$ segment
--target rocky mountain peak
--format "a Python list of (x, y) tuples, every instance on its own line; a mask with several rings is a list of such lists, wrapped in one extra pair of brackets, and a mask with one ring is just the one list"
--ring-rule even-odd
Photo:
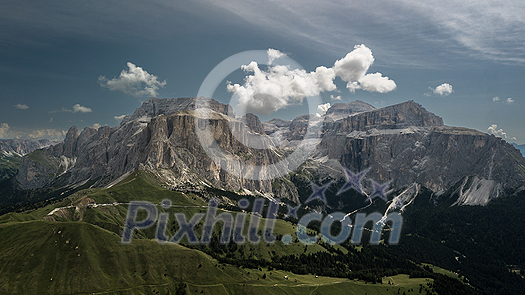
[(411, 126), (419, 127), (444, 126), (442, 118), (428, 111), (422, 106), (411, 100), (406, 102), (358, 114), (344, 119), (342, 125), (342, 132), (349, 132), (354, 130), (363, 131), (376, 128), (377, 129), (399, 129)]
[[(190, 111), (195, 110), (197, 98), (193, 97), (187, 98), (159, 98), (151, 97), (138, 108), (135, 111), (132, 116), (127, 116), (123, 119), (121, 124), (125, 124), (132, 121), (142, 118), (146, 118), (150, 119), (162, 114), (166, 116), (182, 111)], [(209, 102), (209, 107), (214, 111), (227, 115), (230, 110), (230, 106), (223, 104), (211, 99)]]
[(263, 125), (257, 116), (251, 113), (247, 113), (242, 117), (241, 121), (245, 123), (246, 126), (250, 128), (251, 131), (260, 134), (264, 134), (265, 130)]
[(336, 103), (334, 104), (327, 110), (326, 115), (347, 115), (364, 112), (371, 111), (376, 109), (375, 107), (369, 104), (362, 101), (357, 100), (349, 103)]
[(68, 131), (65, 137), (63, 144), (63, 152), (64, 156), (71, 158), (73, 155), (76, 148), (76, 143), (77, 139), (79, 136), (79, 132), (76, 126), (72, 126)]

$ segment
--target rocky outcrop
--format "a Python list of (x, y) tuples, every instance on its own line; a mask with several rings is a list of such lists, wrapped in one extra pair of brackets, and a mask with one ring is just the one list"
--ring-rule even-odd
[(369, 104), (358, 100), (348, 103), (336, 103), (331, 106), (326, 112), (325, 116), (331, 117), (335, 120), (341, 119), (357, 113), (367, 112), (375, 110), (376, 108)]
[(247, 114), (243, 116), (241, 120), (252, 132), (260, 134), (265, 134), (264, 126), (263, 125), (257, 116), (251, 113), (247, 113)]

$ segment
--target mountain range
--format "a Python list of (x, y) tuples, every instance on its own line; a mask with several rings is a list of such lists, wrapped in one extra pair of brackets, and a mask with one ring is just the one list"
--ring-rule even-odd
[[(251, 165), (267, 166), (275, 163), (298, 148), (310, 125), (315, 135), (316, 147), (312, 154), (296, 173), (306, 173), (313, 182), (337, 181), (344, 178), (344, 167), (356, 172), (370, 168), (367, 177), (380, 182), (390, 181), (393, 191), (419, 184), (431, 190), (438, 196), (453, 187), (459, 186), (460, 194), (456, 204), (484, 205), (505, 190), (521, 190), (525, 181), (525, 160), (517, 149), (500, 138), (471, 129), (445, 126), (442, 119), (413, 101), (378, 109), (361, 101), (334, 105), (321, 117), (310, 115), (300, 116), (291, 121), (276, 119), (263, 123), (254, 115), (235, 116), (227, 105), (211, 100), (210, 109), (214, 115), (210, 121), (213, 137), (228, 156)], [(16, 179), (21, 189), (38, 189), (53, 185), (55, 187), (78, 186), (93, 180), (95, 188), (107, 186), (137, 170), (152, 171), (163, 183), (172, 188), (192, 186), (196, 188), (210, 186), (257, 195), (269, 195), (298, 202), (299, 192), (288, 174), (273, 180), (253, 180), (235, 176), (243, 174), (242, 167), (232, 167), (230, 173), (208, 157), (201, 145), (194, 129), (195, 124), (205, 120), (197, 115), (196, 98), (164, 99), (150, 98), (130, 116), (125, 117), (120, 125), (115, 127), (85, 128), (80, 133), (76, 127), (71, 127), (62, 143), (41, 150), (23, 159)], [(264, 149), (247, 147), (237, 139), (247, 137), (254, 133), (267, 144)], [(367, 182), (364, 189), (370, 189), (371, 184)], [(229, 130), (234, 125), (237, 131)], [(261, 174), (270, 172), (261, 169)]]
[[(238, 294), (287, 294), (348, 292), (377, 294), (520, 294), (525, 286), (525, 237), (521, 234), (525, 216), (525, 160), (518, 149), (500, 138), (471, 129), (446, 126), (441, 118), (412, 101), (377, 109), (362, 101), (335, 104), (323, 115), (305, 114), (290, 121), (279, 119), (261, 122), (255, 114), (236, 115), (230, 106), (209, 99), (204, 112), (200, 98), (150, 98), (115, 127), (84, 128), (81, 132), (73, 125), (62, 142), (12, 141), (2, 147), (0, 172), (7, 172), (0, 185), (0, 294), (84, 294), (101, 293), (124, 294)], [(162, 215), (206, 213), (206, 204), (212, 197), (220, 200), (219, 211), (233, 213), (246, 212), (246, 221), (257, 215), (239, 209), (239, 200), (280, 200), (276, 216), (276, 243), (220, 245), (217, 227), (208, 246), (195, 246), (183, 239), (180, 244), (158, 244), (154, 228), (136, 230), (131, 245), (120, 244), (131, 200), (160, 204), (169, 198), (172, 207), (156, 206)], [(398, 245), (386, 245), (385, 231), (378, 246), (367, 243), (371, 229), (367, 227), (363, 244), (353, 245), (348, 241), (335, 246), (321, 241), (312, 245), (300, 244), (296, 232), (298, 219), (289, 214), (292, 207), (300, 218), (308, 213), (361, 212), (365, 213), (399, 211), (403, 218), (402, 236)], [(167, 236), (173, 236), (181, 226), (171, 217), (164, 228)], [(207, 129), (213, 143), (205, 149), (198, 131)], [(307, 153), (301, 164), (286, 160), (298, 151)], [(319, 234), (321, 223), (312, 222), (307, 230)], [(310, 199), (322, 190), (327, 202)], [(202, 221), (194, 226), (199, 234), (204, 226)], [(210, 149), (223, 152), (210, 155)], [(332, 230), (337, 230), (339, 223), (335, 222)], [(275, 178), (267, 177), (283, 171)]]

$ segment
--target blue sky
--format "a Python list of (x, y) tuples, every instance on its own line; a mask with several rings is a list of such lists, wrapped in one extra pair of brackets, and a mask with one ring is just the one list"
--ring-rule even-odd
[[(131, 113), (153, 94), (159, 97), (196, 97), (201, 84), (211, 70), (223, 60), (242, 51), (276, 49), (294, 60), (304, 68), (305, 73), (314, 73), (319, 66), (337, 70), (333, 64), (362, 44), (373, 54), (373, 63), (369, 63), (365, 74), (379, 73), (395, 83), (396, 88), (383, 91), (366, 90), (362, 79), (359, 88), (351, 92), (340, 73), (333, 80), (335, 88), (321, 88), (320, 95), (324, 103), (348, 102), (359, 99), (378, 107), (414, 100), (444, 119), (445, 124), (472, 128), (485, 132), (495, 133), (511, 142), (525, 143), (524, 113), (525, 109), (525, 3), (521, 1), (322, 1), (161, 1), (0, 1), (0, 138), (19, 137), (61, 137), (70, 126), (118, 125), (116, 117)], [(235, 92), (228, 92), (226, 81), (248, 88), (242, 79), (250, 73), (239, 70), (227, 77), (215, 94), (217, 100), (228, 103)], [(287, 119), (303, 114), (306, 108), (291, 104), (261, 118), (268, 119), (275, 116)], [(142, 74), (144, 83), (128, 84), (119, 77), (122, 71), (130, 72), (129, 63), (136, 67), (131, 79)]]

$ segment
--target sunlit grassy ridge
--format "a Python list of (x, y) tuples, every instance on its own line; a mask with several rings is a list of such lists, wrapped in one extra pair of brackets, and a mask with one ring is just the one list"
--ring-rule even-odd
[(243, 269), (225, 264), (221, 264), (204, 253), (175, 244), (161, 245), (151, 240), (134, 240), (131, 245), (121, 245), (119, 236), (96, 226), (82, 222), (62, 222), (30, 221), (18, 223), (5, 223), (0, 226), (0, 236), (9, 238), (0, 240), (0, 272), (2, 279), (0, 283), (0, 292), (4, 294), (81, 294), (94, 293), (149, 294), (157, 291), (161, 294), (173, 294), (182, 282), (184, 289), (191, 292), (202, 291), (206, 294), (233, 294), (244, 291), (254, 294), (308, 294), (314, 292), (325, 294), (329, 292), (347, 292), (344, 294), (389, 294), (400, 287), (404, 290), (418, 288), (419, 284), (425, 284), (428, 279), (407, 279), (402, 276), (397, 276), (392, 279), (398, 287), (386, 285), (372, 285), (345, 279), (321, 277), (316, 278), (312, 275), (296, 275), (282, 271)]
[[(206, 202), (201, 196), (171, 191), (161, 187), (144, 172), (139, 171), (131, 175), (120, 183), (108, 189), (88, 189), (80, 191), (53, 205), (22, 213), (11, 213), (0, 216), (0, 294), (175, 294), (179, 293), (230, 294), (324, 294), (332, 292), (351, 294), (397, 294), (398, 290), (402, 292), (416, 289), (432, 280), (428, 279), (409, 279), (405, 274), (383, 279), (384, 284), (372, 284), (341, 278), (316, 277), (312, 275), (300, 275), (278, 270), (240, 268), (219, 262), (203, 252), (172, 243), (160, 244), (153, 239), (155, 227), (138, 232), (130, 245), (122, 245), (120, 235), (127, 212), (127, 202), (137, 200), (157, 203), (166, 198), (171, 199), (173, 207), (166, 212), (184, 212), (188, 218), (195, 212), (206, 212)], [(327, 251), (320, 245), (305, 246), (297, 242), (287, 245), (278, 241), (271, 245), (262, 242), (255, 245), (247, 243), (239, 247), (234, 254), (237, 258), (268, 259), (273, 255), (286, 255)], [(274, 232), (278, 235), (294, 234), (296, 226), (286, 221), (277, 220)], [(178, 229), (174, 218), (170, 218), (167, 234), (171, 237)], [(196, 233), (200, 235), (202, 223), (196, 227)], [(93, 207), (89, 204), (108, 204), (104, 206)], [(261, 219), (261, 228), (266, 220)], [(165, 211), (159, 205), (159, 212)], [(61, 208), (49, 215), (55, 208)], [(220, 223), (215, 230), (220, 231)]]

